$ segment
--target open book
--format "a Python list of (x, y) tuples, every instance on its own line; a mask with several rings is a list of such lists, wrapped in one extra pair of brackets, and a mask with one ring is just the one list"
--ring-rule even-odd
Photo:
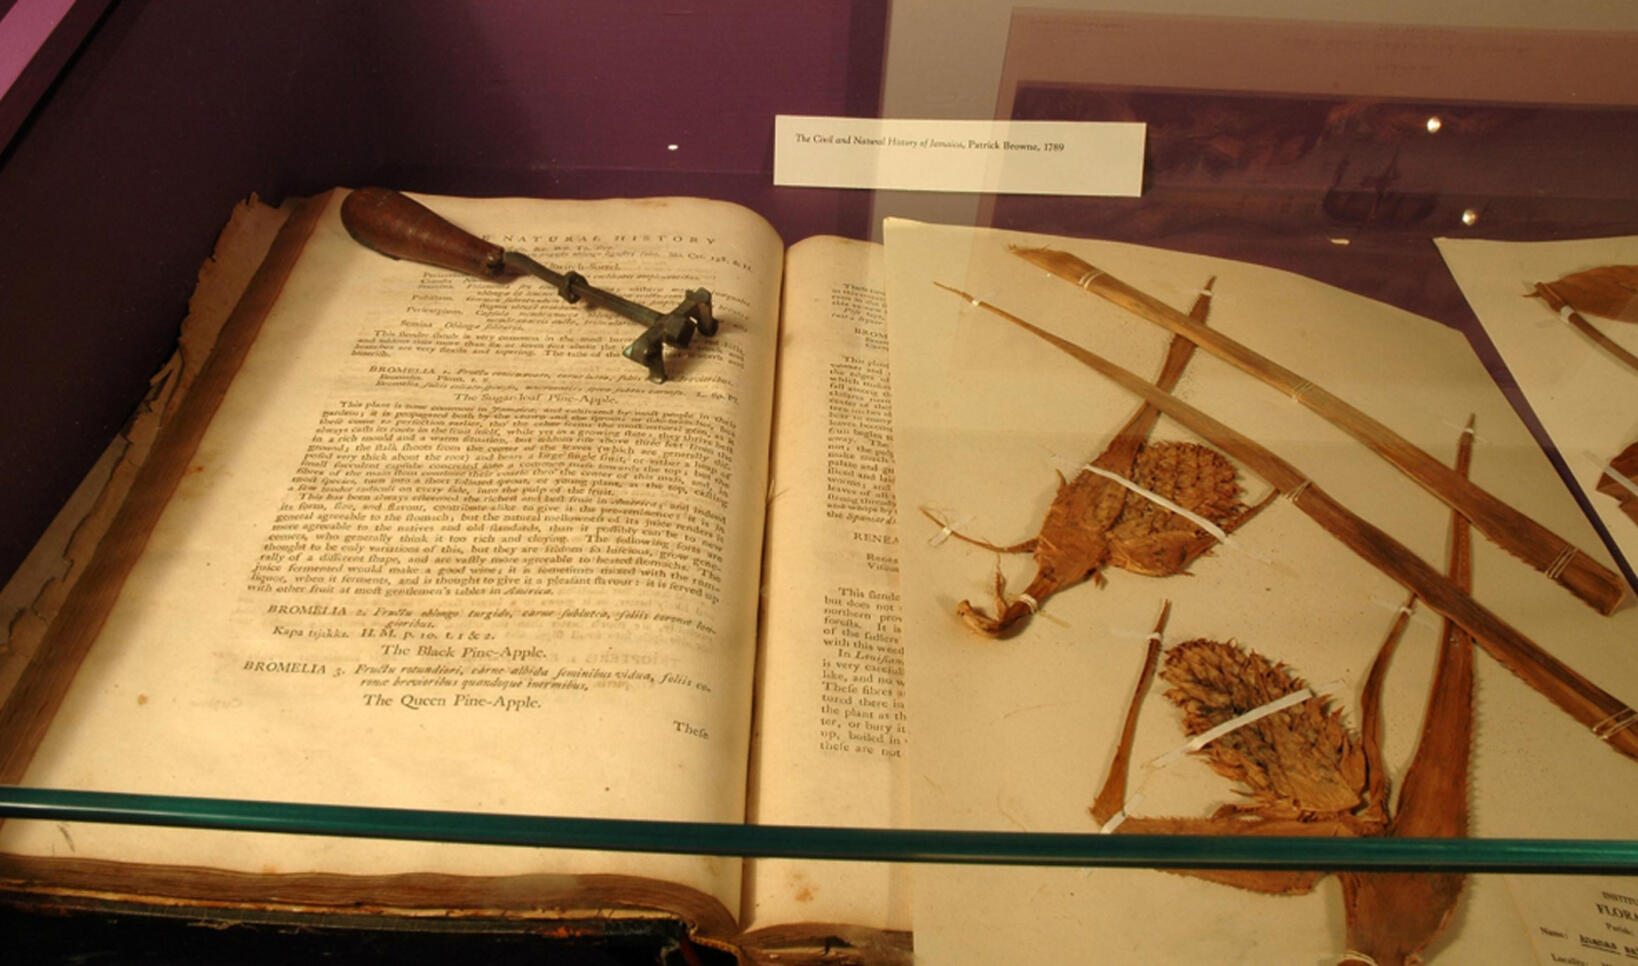
[[(672, 379), (658, 386), (618, 353), (640, 330), (614, 314), (569, 304), (533, 278), (498, 283), (381, 256), (350, 239), (339, 218), (340, 190), (295, 209), (175, 413), (165, 421), (117, 516), (24, 667), (5, 667), (10, 693), (0, 719), (0, 782), (44, 787), (463, 811), (692, 821), (884, 826), (901, 818), (895, 781), (904, 741), (884, 312), (878, 247), (839, 239), (810, 239), (788, 252), (766, 222), (738, 206), (688, 199), (588, 202), (426, 199), (437, 212), (472, 233), (662, 311), (696, 286), (711, 290), (721, 330), (667, 360)], [(883, 961), (908, 954), (908, 890), (887, 865), (709, 858), (13, 821), (0, 828), (0, 878), (10, 892), (283, 914), (363, 912), (524, 920), (680, 916), (700, 939), (756, 955), (818, 949)]]

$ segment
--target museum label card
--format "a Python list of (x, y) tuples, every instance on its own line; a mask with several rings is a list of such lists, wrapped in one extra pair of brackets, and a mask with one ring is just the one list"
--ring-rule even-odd
[(1504, 878), (1526, 923), (1540, 963), (1582, 964), (1586, 966), (1616, 966), (1638, 962), (1638, 891), (1627, 878), (1552, 876), (1508, 876)]
[(891, 119), (780, 115), (776, 117), (774, 179), (776, 185), (992, 193), (1135, 196), (1141, 193), (1145, 129), (1144, 123)]

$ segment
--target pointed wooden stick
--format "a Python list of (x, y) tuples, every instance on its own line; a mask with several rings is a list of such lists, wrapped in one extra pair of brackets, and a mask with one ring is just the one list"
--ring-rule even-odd
[(1413, 594), (1396, 615), (1370, 667), (1360, 698), (1360, 743), (1366, 762), (1367, 784), (1365, 791), (1365, 808), (1357, 814), (1363, 819), (1385, 825), (1390, 817), (1387, 805), (1389, 784), (1382, 748), (1383, 715), (1381, 711), (1382, 697), (1389, 665), (1407, 628), (1416, 599)]
[(1017, 255), (1059, 277), (1186, 338), (1278, 390), (1284, 392), (1372, 449), (1466, 518), (1496, 544), (1527, 561), (1603, 613), (1612, 613), (1627, 593), (1624, 580), (1539, 523), (1454, 472), (1450, 468), (1365, 413), (1215, 329), (1197, 326), (1176, 310), (1064, 251), (1012, 248)]
[(1450, 580), (1388, 534), (1347, 509), (1292, 465), (1260, 444), (1134, 374), (1093, 353), (964, 292), (949, 289), (963, 299), (1027, 330), (1147, 401), (1209, 443), (1265, 478), (1299, 509), (1368, 562), (1418, 596), (1433, 609), (1467, 631), (1494, 658), (1621, 753), (1638, 761), (1638, 728), (1608, 729), (1611, 721), (1627, 722), (1634, 713), (1626, 704), (1593, 684), (1477, 602)]
[(1128, 780), (1132, 747), (1142, 699), (1149, 689), (1154, 678), (1162, 643), (1162, 638), (1169, 616), (1171, 604), (1167, 599), (1149, 639), (1144, 662), (1123, 725), (1115, 756), (1109, 767), (1105, 782), (1091, 807), (1091, 814), (1101, 823), (1106, 823), (1114, 816), (1123, 811), (1128, 795)]

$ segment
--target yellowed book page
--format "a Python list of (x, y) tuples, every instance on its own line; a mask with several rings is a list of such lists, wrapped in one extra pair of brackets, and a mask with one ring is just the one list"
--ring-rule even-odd
[[(1575, 329), (1541, 298), (1524, 297), (1538, 284), (1606, 266), (1638, 265), (1638, 235), (1610, 238), (1528, 243), (1462, 239), (1437, 239), (1442, 256), (1529, 404), (1628, 563), (1638, 568), (1638, 518), (1622, 508), (1638, 500), (1638, 482), (1621, 475), (1626, 484), (1600, 487), (1600, 481), (1612, 472), (1609, 464), (1638, 442), (1638, 372)], [(1586, 322), (1630, 354), (1638, 354), (1638, 323), (1586, 314)]]
[[(671, 361), (672, 381), (656, 386), (618, 351), (642, 330), (619, 316), (564, 303), (553, 289), (529, 277), (503, 285), (376, 254), (350, 240), (338, 218), (339, 191), (312, 236), (27, 773), (26, 784), (51, 787), (528, 814), (718, 821), (743, 819), (781, 244), (767, 223), (738, 207), (684, 199), (619, 202), (423, 199), (462, 228), (641, 302), (669, 309), (693, 286), (711, 288), (722, 329)], [(6, 851), (259, 871), (512, 873), (608, 871), (691, 884), (737, 909), (741, 863), (718, 860), (9, 822), (0, 833)]]
[[(816, 237), (792, 246), (787, 259), (765, 574), (764, 636), (759, 682), (751, 820), (763, 824), (892, 827), (905, 817), (898, 784), (907, 735), (897, 587), (898, 530), (892, 492), (892, 443), (881, 247), (836, 237)], [(747, 927), (813, 920), (906, 929), (909, 909), (904, 870), (878, 863), (762, 860), (751, 863)]]
[[(1469, 414), (1477, 414), (1473, 480), (1608, 563), (1586, 520), (1458, 332), (1301, 277), (1252, 265), (1126, 245), (889, 221), (886, 238), (908, 699), (913, 820), (916, 827), (1097, 833), (1089, 809), (1106, 775), (1161, 602), (1172, 601), (1166, 646), (1196, 638), (1235, 642), (1283, 663), (1327, 695), (1357, 730), (1360, 687), (1406, 591), (1353, 554), (1282, 497), (1177, 576), (1148, 576), (1106, 563), (1100, 576), (1045, 597), (1034, 615), (1009, 639), (982, 638), (955, 614), (962, 599), (993, 614), (997, 567), (1013, 601), (1036, 570), (1030, 554), (1002, 554), (953, 540), (929, 545), (937, 527), (918, 516), (925, 506), (969, 534), (1004, 546), (1036, 535), (1060, 480), (1094, 458), (1138, 407), (1136, 400), (1066, 354), (932, 283), (955, 286), (1076, 342), (1153, 381), (1171, 335), (1008, 252), (1008, 244), (1056, 246), (1185, 312), (1214, 275), (1209, 324), (1358, 406), (1444, 461), (1452, 460)], [(1307, 895), (1271, 896), (1157, 870), (917, 867), (914, 903), (918, 960), (932, 964), (1007, 961), (1046, 963), (1108, 962), (1334, 963), (1347, 948), (1341, 887), (1326, 876)], [(1638, 792), (1638, 764), (1622, 757), (1482, 652), (1477, 661), (1475, 753), (1470, 782), (1471, 836), (1630, 838), (1638, 833), (1630, 803)], [(1338, 500), (1443, 570), (1451, 512), (1361, 445), (1286, 396), (1198, 350), (1178, 383), (1176, 394), (1280, 454)], [(1474, 596), (1581, 674), (1629, 703), (1638, 700), (1638, 608), (1604, 617), (1517, 559), (1475, 535)], [(1151, 765), (1186, 741), (1180, 714), (1157, 681), (1140, 704), (1126, 807), (1131, 816), (1201, 818), (1248, 799), (1193, 754), (1156, 768)], [(1431, 962), (1531, 963), (1529, 938), (1502, 883), (1494, 876), (1471, 878), (1451, 925), (1431, 948)], [(1422, 726), (1440, 622), (1418, 608), (1389, 668), (1383, 699), (1385, 759), (1396, 789)], [(1195, 441), (1179, 424), (1162, 417), (1153, 439)], [(1261, 500), (1270, 487), (1241, 469), (1245, 501)]]

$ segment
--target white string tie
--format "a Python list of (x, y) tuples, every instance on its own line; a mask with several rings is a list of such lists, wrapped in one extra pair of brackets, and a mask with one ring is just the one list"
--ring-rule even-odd
[(1574, 546), (1567, 546), (1544, 571), (1545, 575), (1555, 580), (1561, 575), (1578, 552)]
[(1592, 731), (1595, 736), (1607, 742), (1616, 734), (1633, 726), (1638, 723), (1638, 712), (1628, 706), (1621, 709), (1592, 726)]
[(1123, 803), (1123, 807), (1098, 829), (1098, 834), (1111, 834), (1122, 824), (1126, 821), (1129, 816), (1128, 809), (1137, 806), (1143, 799), (1144, 795), (1135, 793)]
[(1434, 628), (1438, 626), (1430, 617), (1415, 607), (1414, 602), (1401, 605), (1374, 597), (1370, 597), (1370, 602), (1381, 609), (1393, 612), (1396, 616), (1402, 614), (1407, 616), (1412, 623), (1428, 628)]
[(1638, 497), (1638, 484), (1614, 467), (1611, 463), (1602, 461), (1590, 451), (1586, 451), (1584, 454), (1588, 460), (1604, 474), (1615, 480), (1622, 486)]
[(1127, 489), (1160, 506), (1187, 519), (1219, 541), (1228, 543), (1228, 534), (1212, 521), (1181, 506), (1165, 497), (1144, 488), (1124, 477), (1095, 465), (1087, 464), (1084, 468), (1090, 472), (1118, 483)]
[(954, 521), (943, 524), (939, 532), (928, 539), (928, 545), (937, 546), (941, 545), (954, 535), (957, 529), (972, 521), (975, 517), (972, 514)]
[(1471, 436), (1475, 442), (1483, 443), (1487, 441), (1485, 437), (1479, 435), (1473, 426), (1445, 419), (1440, 419), (1441, 424), (1452, 429), (1457, 429), (1463, 436)]
[(1215, 539), (1222, 545), (1270, 566), (1277, 566), (1273, 560), (1266, 558), (1243, 546), (1214, 522), (1190, 510), (1159, 494), (1147, 489), (1120, 475), (1092, 464), (1084, 464), (1083, 469), (1115, 482), (1137, 495), (1169, 511), (1180, 515)]

